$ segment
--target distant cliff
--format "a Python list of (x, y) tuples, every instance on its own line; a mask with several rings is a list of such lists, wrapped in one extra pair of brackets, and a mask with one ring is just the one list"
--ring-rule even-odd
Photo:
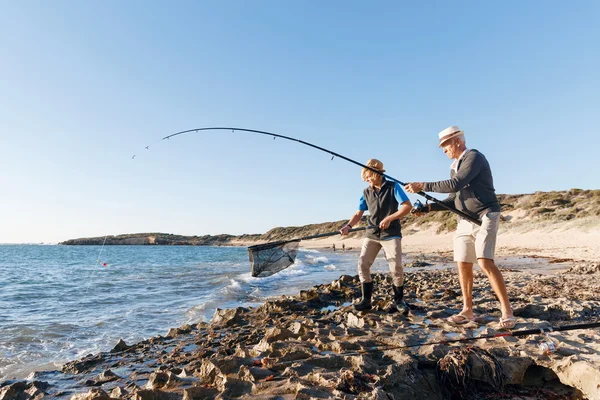
[(238, 236), (223, 234), (219, 235), (189, 236), (178, 235), (162, 233), (135, 233), (133, 234), (125, 234), (113, 236), (106, 236), (106, 242), (104, 237), (98, 237), (71, 239), (59, 244), (66, 245), (163, 245), (217, 245), (226, 244), (233, 240), (246, 236), (248, 241), (252, 241), (254, 237), (257, 237), (261, 235), (246, 235)]
[[(538, 222), (553, 223), (584, 219), (598, 221), (600, 216), (600, 190), (590, 190), (572, 189), (568, 191), (538, 192), (531, 194), (507, 195), (497, 195), (503, 210), (502, 223), (514, 226)], [(314, 224), (297, 227), (276, 227), (263, 234), (228, 235), (228, 234), (196, 236), (188, 236), (160, 233), (147, 233), (125, 234), (106, 237), (105, 245), (186, 245), (207, 246), (230, 245), (244, 245), (291, 239), (335, 231), (341, 228), (347, 220)], [(437, 212), (420, 217), (409, 215), (402, 220), (403, 229), (426, 224), (437, 226), (438, 233), (450, 231), (456, 227), (456, 217), (451, 212)], [(105, 237), (93, 237), (68, 240), (59, 244), (70, 245), (103, 245)], [(359, 232), (353, 235), (363, 234)]]

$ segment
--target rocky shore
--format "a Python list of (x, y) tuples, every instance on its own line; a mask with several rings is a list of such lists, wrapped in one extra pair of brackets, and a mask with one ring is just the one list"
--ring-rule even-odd
[[(460, 309), (461, 299), (455, 270), (442, 265), (435, 255), (413, 263), (412, 267), (424, 267), (407, 274), (407, 299), (413, 308), (407, 318), (388, 310), (392, 299), (388, 275), (375, 275), (375, 307), (370, 313), (359, 313), (352, 310), (351, 301), (359, 296), (358, 277), (343, 276), (328, 285), (320, 285), (294, 296), (275, 298), (256, 308), (217, 309), (210, 322), (173, 328), (167, 334), (134, 344), (119, 343), (109, 352), (92, 355), (66, 364), (61, 371), (36, 372), (24, 381), (8, 381), (1, 384), (0, 399), (68, 398), (73, 399), (299, 399), (390, 399), (439, 398), (600, 399), (600, 346), (598, 329), (575, 330), (548, 334), (557, 350), (548, 354), (540, 352), (540, 343), (549, 338), (539, 335), (438, 343), (463, 338), (472, 338), (497, 333), (498, 304), (485, 277), (477, 272), (473, 289), (478, 320), (460, 326), (449, 324), (445, 319)], [(518, 321), (515, 330), (544, 328), (598, 321), (600, 313), (600, 263), (513, 258), (500, 261)]]

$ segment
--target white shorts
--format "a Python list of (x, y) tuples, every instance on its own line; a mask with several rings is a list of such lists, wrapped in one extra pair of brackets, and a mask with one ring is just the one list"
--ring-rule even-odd
[(478, 258), (494, 259), (497, 234), (499, 228), (500, 216), (500, 212), (488, 212), (483, 216), (481, 227), (464, 219), (460, 218), (454, 237), (454, 261), (459, 262), (476, 263)]

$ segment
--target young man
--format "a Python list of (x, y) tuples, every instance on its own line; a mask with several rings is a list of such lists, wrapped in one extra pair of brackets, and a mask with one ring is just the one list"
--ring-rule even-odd
[[(502, 315), (498, 327), (502, 329), (512, 329), (516, 322), (501, 272), (494, 263), (494, 256), (500, 217), (500, 205), (496, 197), (491, 170), (488, 162), (482, 153), (473, 149), (467, 149), (463, 131), (454, 125), (439, 132), (439, 146), (450, 159), (454, 160), (451, 166), (450, 180), (434, 182), (415, 182), (407, 184), (405, 188), (409, 193), (426, 192), (451, 193), (443, 202), (476, 218), (481, 218), (481, 227), (460, 217), (454, 239), (454, 258), (458, 266), (460, 284), (463, 297), (463, 308), (461, 312), (448, 318), (450, 322), (458, 324), (466, 323), (474, 319), (472, 298), (473, 276), (473, 264), (477, 263), (487, 276), (494, 291), (500, 302)], [(440, 205), (433, 203), (415, 211), (419, 213), (433, 211), (445, 211)]]
[(379, 227), (367, 230), (362, 246), (358, 264), (358, 270), (362, 288), (362, 300), (353, 306), (358, 311), (370, 310), (372, 306), (371, 302), (373, 287), (370, 269), (380, 249), (384, 249), (393, 280), (394, 305), (391, 311), (398, 311), (405, 315), (409, 313), (409, 308), (402, 298), (404, 289), (401, 247), (401, 230), (399, 218), (410, 213), (412, 206), (406, 195), (399, 184), (388, 181), (380, 174), (385, 172), (381, 160), (371, 159), (365, 164), (378, 172), (363, 167), (361, 175), (363, 180), (369, 184), (360, 200), (358, 210), (350, 219), (347, 225), (340, 230), (341, 235), (346, 235), (351, 228), (360, 221), (364, 212), (369, 211), (368, 225)]

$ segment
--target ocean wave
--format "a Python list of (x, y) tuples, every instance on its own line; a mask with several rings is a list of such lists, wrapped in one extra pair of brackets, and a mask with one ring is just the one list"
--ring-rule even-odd
[(321, 253), (321, 251), (315, 249), (311, 249), (301, 248), (300, 251), (300, 253)]
[(305, 259), (306, 262), (310, 264), (326, 263), (330, 260), (326, 257), (325, 256), (313, 257), (309, 255), (307, 255)]

